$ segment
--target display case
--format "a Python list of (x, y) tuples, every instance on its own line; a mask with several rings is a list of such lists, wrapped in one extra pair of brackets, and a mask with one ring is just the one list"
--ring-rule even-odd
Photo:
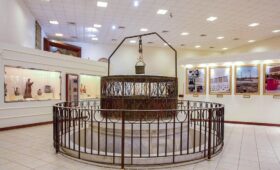
[(260, 78), (259, 65), (242, 65), (240, 66), (236, 66), (235, 69), (235, 94), (240, 95), (259, 95), (260, 85)]
[(196, 68), (188, 68), (186, 71), (186, 94), (197, 94), (195, 95), (201, 94), (205, 95), (206, 93), (206, 68), (202, 68), (198, 67)]
[(271, 64), (268, 64), (264, 65), (264, 79), (263, 93), (267, 95), (280, 95), (280, 63), (275, 63)]
[(217, 67), (210, 67), (209, 70), (209, 94), (212, 95), (227, 95), (231, 94), (231, 78), (232, 80), (231, 73), (231, 67), (226, 67), (221, 66)]
[(80, 94), (80, 98), (81, 100), (86, 99), (100, 98), (100, 76), (86, 75), (80, 75), (80, 90), (79, 88)]
[(5, 69), (5, 75), (4, 90), (5, 94), (4, 97), (6, 102), (34, 101), (47, 100), (61, 100), (61, 73), (56, 71), (50, 71), (35, 69), (26, 68), (9, 66), (5, 66), (4, 71)]

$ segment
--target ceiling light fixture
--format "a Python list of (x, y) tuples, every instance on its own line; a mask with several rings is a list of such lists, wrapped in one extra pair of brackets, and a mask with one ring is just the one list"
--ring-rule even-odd
[(97, 1), (97, 6), (100, 7), (106, 8), (108, 4), (107, 2), (101, 1)]
[(54, 25), (58, 25), (60, 23), (56, 20), (50, 20), (49, 23)]
[(212, 22), (218, 19), (218, 17), (212, 16), (210, 17), (209, 17), (205, 20)]
[(130, 40), (130, 43), (134, 44), (135, 42), (136, 44), (136, 40)]
[(165, 43), (164, 42), (164, 46), (167, 46), (169, 44)]
[(223, 50), (227, 50), (229, 49), (225, 47), (223, 48), (221, 49)]
[(149, 30), (146, 28), (141, 28), (140, 30), (141, 32), (145, 32)]
[(255, 40), (250, 40), (247, 42), (251, 43), (255, 42)]
[(112, 29), (115, 30), (116, 28), (116, 26), (114, 25), (112, 25)]
[(259, 23), (252, 23), (247, 26), (251, 27), (255, 27), (259, 25)]
[(225, 38), (223, 36), (220, 36), (216, 38), (220, 40), (223, 39)]
[(182, 36), (189, 35), (189, 33), (187, 32), (182, 32), (181, 34)]
[(196, 45), (195, 48), (200, 48), (201, 46), (200, 45)]
[(134, 0), (136, 1), (133, 2), (134, 7), (138, 7), (139, 5), (139, 1)]
[(63, 34), (61, 33), (56, 33), (55, 36), (59, 37), (63, 37)]
[(91, 32), (98, 32), (98, 29), (93, 27), (86, 27), (86, 29), (85, 27), (86, 31)]
[(93, 41), (97, 41), (99, 39), (97, 37), (93, 37), (92, 39)]
[(99, 28), (103, 26), (99, 24), (94, 24), (95, 29), (96, 28)]
[(162, 15), (164, 15), (169, 11), (164, 9), (159, 9), (157, 12), (157, 14)]
[(271, 32), (275, 33), (279, 33), (280, 31), (280, 30), (274, 30)]

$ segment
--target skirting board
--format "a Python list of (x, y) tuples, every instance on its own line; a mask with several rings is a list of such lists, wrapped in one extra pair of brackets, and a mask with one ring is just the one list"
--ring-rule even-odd
[[(280, 127), (280, 124), (267, 123), (251, 122), (234, 121), (230, 121), (226, 120), (224, 122), (228, 124), (237, 124), (250, 125), (265, 126), (269, 126)], [(30, 127), (44, 125), (53, 123), (51, 122), (53, 121), (48, 121), (46, 122), (42, 122), (29, 124), (13, 126), (8, 127), (0, 128), (0, 131), (10, 130), (22, 128), (26, 128)]]
[(41, 122), (29, 124), (19, 125), (7, 127), (1, 128), (0, 127), (0, 131), (10, 130), (22, 128), (26, 128), (30, 127), (43, 125), (50, 124), (54, 121), (48, 121), (46, 122)]

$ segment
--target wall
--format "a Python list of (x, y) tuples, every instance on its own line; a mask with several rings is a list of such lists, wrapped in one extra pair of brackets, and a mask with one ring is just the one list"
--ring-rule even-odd
[(101, 62), (91, 61), (86, 60), (68, 56), (37, 50), (3, 44), (0, 44), (0, 69), (2, 72), (0, 75), (0, 82), (4, 82), (4, 65), (14, 66), (18, 66), (26, 68), (31, 68), (47, 70), (54, 71), (60, 71), (62, 76), (61, 91), (61, 100), (37, 101), (24, 102), (6, 103), (4, 101), (4, 83), (0, 83), (0, 104), (0, 128), (4, 127), (48, 121), (52, 121), (52, 107), (54, 104), (65, 100), (65, 74), (68, 73), (78, 74), (101, 75), (99, 76), (106, 75), (107, 69), (107, 65)]
[[(262, 95), (263, 79), (263, 69), (260, 70), (260, 95), (252, 95), (251, 98), (245, 98), (241, 95), (234, 95), (234, 71), (232, 71), (232, 89), (232, 95), (224, 95), (223, 98), (219, 98), (215, 95), (209, 95), (209, 85), (208, 87), (209, 79), (209, 74), (207, 74), (207, 78), (206, 95), (201, 95), (197, 97), (190, 95), (185, 95), (185, 99), (192, 100), (198, 100), (216, 102), (225, 104), (225, 119), (231, 121), (255, 122), (264, 123), (272, 123), (279, 124), (280, 120), (279, 109), (280, 111), (280, 99), (275, 99), (270, 95)], [(261, 63), (267, 60), (272, 60), (276, 61), (280, 63), (280, 52), (262, 52), (257, 53), (247, 53), (235, 55), (231, 55), (215, 56), (207, 58), (203, 57), (199, 57), (192, 59), (179, 64), (187, 65), (185, 64), (191, 64), (194, 66), (198, 66), (203, 63), (207, 65), (208, 63), (207, 70), (210, 64), (215, 64), (222, 65), (225, 63), (231, 62), (232, 70), (234, 70), (234, 62), (242, 61), (246, 64), (250, 64), (258, 61)], [(184, 88), (180, 92), (181, 94), (185, 94), (186, 84), (186, 72), (185, 68), (181, 66), (179, 71), (180, 75), (183, 82), (180, 82), (179, 87), (181, 86)], [(262, 68), (263, 64), (261, 64), (261, 68)]]
[(12, 44), (26, 47), (30, 48), (34, 48), (35, 46), (35, 19), (25, 5), (21, 0), (1, 0), (0, 5), (0, 42), (8, 43)]

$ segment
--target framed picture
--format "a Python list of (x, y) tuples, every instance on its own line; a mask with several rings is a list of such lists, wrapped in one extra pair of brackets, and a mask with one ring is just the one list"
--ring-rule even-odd
[(232, 79), (231, 72), (231, 67), (213, 67), (209, 68), (209, 93), (210, 95), (227, 94), (231, 94), (231, 77)]
[(254, 94), (257, 95), (259, 94), (260, 85), (259, 72), (259, 65), (243, 65), (241, 66), (236, 66), (235, 69), (235, 94), (248, 95)]
[(206, 68), (198, 68), (200, 67), (196, 68), (186, 69), (186, 94), (206, 94)]
[(276, 63), (278, 64), (270, 64), (264, 65), (264, 72), (263, 93), (267, 95), (280, 95), (280, 63)]

